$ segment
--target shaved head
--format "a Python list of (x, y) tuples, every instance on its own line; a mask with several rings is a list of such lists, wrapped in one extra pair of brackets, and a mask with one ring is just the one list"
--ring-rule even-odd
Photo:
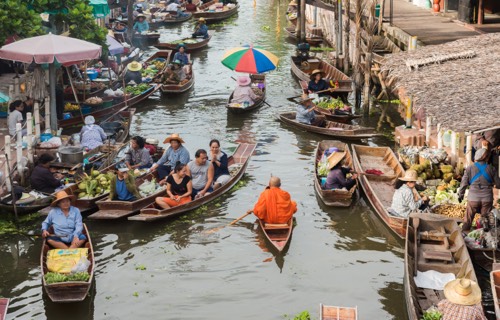
[(272, 177), (271, 178), (269, 182), (269, 186), (272, 187), (280, 187), (281, 185), (281, 181), (279, 177), (274, 176)]

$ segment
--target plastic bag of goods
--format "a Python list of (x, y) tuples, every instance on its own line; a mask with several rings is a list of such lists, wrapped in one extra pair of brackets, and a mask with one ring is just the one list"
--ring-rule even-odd
[(114, 95), (117, 97), (122, 97), (124, 96), (124, 92), (120, 89), (118, 89), (114, 91)]
[(48, 270), (52, 272), (63, 273), (70, 273), (75, 265), (80, 261), (82, 257), (87, 257), (88, 253), (88, 248), (79, 248), (75, 249), (55, 249), (47, 251), (47, 266)]
[(104, 91), (104, 95), (107, 97), (115, 97), (115, 93), (112, 89), (108, 89)]

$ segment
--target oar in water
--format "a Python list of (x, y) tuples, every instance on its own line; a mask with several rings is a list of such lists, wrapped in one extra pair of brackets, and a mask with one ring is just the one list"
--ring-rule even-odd
[(206, 231), (206, 233), (213, 233), (218, 231), (228, 226), (230, 226), (236, 223), (244, 218), (253, 212), (252, 210), (249, 210), (242, 216), (234, 220), (230, 223), (226, 225), (209, 230)]

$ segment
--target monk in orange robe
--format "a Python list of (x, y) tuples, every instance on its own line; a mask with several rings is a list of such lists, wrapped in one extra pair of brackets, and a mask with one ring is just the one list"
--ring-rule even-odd
[[(284, 190), (280, 189), (281, 183), (280, 179), (277, 177), (270, 177), (269, 185), (261, 194), (253, 209), (253, 213), (260, 219), (266, 223), (275, 224), (283, 224), (288, 222), (288, 221), (297, 210), (296, 202), (291, 200), (290, 194)], [(252, 211), (250, 209), (248, 213)]]

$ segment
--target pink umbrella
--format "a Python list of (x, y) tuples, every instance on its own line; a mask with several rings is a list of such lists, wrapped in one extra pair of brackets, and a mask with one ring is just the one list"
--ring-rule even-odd
[(86, 41), (64, 36), (54, 35), (50, 34), (25, 39), (3, 46), (0, 50), (0, 59), (12, 60), (27, 63), (33, 63), (42, 64), (49, 63), (50, 96), (51, 108), (51, 128), (57, 131), (57, 117), (55, 100), (55, 60), (62, 64), (69, 64), (80, 61), (96, 59), (101, 56), (101, 46)]

